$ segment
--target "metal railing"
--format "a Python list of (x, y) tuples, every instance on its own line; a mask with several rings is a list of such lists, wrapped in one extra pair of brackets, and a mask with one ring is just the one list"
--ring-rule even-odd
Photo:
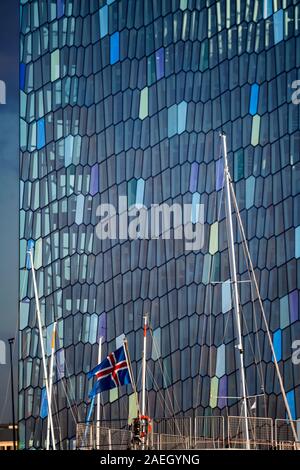
[[(230, 416), (225, 419), (223, 416), (198, 416), (193, 419), (189, 417), (169, 418), (154, 419), (151, 433), (149, 437), (149, 448), (157, 450), (203, 449), (214, 449), (229, 448), (246, 449), (245, 432), (245, 417)], [(130, 448), (132, 437), (131, 431), (126, 420), (115, 420), (89, 424), (83, 423), (77, 424), (76, 437), (76, 448), (84, 450), (96, 449), (111, 450), (125, 450)], [(264, 449), (293, 450), (300, 449), (300, 419), (293, 421), (299, 437), (299, 442), (294, 442), (290, 420), (254, 417), (248, 417), (249, 436), (251, 449)]]
[(275, 419), (275, 438), (276, 448), (279, 450), (300, 450), (300, 420), (293, 420), (292, 423), (296, 430), (298, 437), (298, 442), (295, 442), (291, 426), (291, 421), (287, 419)]
[(170, 418), (165, 418), (153, 419), (153, 431), (159, 434), (167, 434), (179, 436), (184, 436), (189, 437), (192, 433), (192, 418), (188, 417), (174, 417)]
[(194, 422), (194, 434), (191, 439), (192, 443), (192, 447), (196, 449), (207, 449), (225, 448), (225, 424), (223, 416), (196, 416)]
[(250, 445), (250, 449), (270, 449), (274, 447), (273, 428), (273, 418), (248, 417), (248, 418), (236, 416), (229, 416), (227, 421), (228, 425), (228, 448), (246, 448), (245, 430), (246, 420), (247, 418), (249, 431)]

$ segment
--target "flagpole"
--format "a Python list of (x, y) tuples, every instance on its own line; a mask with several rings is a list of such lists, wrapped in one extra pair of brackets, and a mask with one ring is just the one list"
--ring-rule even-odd
[(137, 391), (136, 384), (134, 380), (133, 372), (132, 367), (129, 351), (128, 346), (128, 342), (126, 338), (124, 338), (123, 342), (126, 360), (128, 365), (128, 369), (131, 382), (136, 402), (136, 403), (138, 414), (140, 413), (140, 409)]
[(30, 258), (30, 260), (32, 275), (36, 305), (36, 309), (40, 342), (42, 358), (42, 362), (44, 377), (48, 406), (48, 419), (50, 420), (50, 424), (52, 440), (53, 450), (57, 450), (56, 449), (54, 434), (53, 423), (51, 411), (49, 408), (49, 388), (47, 370), (45, 355), (44, 343), (42, 327), (39, 300), (35, 271), (33, 259), (32, 249), (28, 251)]
[[(100, 420), (101, 406), (100, 393), (98, 393), (97, 397), (97, 401), (96, 420), (96, 448), (99, 449), (100, 447)], [(98, 364), (102, 363), (101, 362), (102, 350), (102, 337), (101, 335), (99, 339), (98, 352)]]
[(52, 337), (51, 348), (51, 358), (50, 362), (49, 381), (49, 397), (48, 410), (47, 431), (46, 446), (46, 450), (49, 450), (50, 438), (50, 414), (52, 417), (52, 398), (53, 376), (54, 357), (55, 351), (55, 342), (56, 330), (57, 322), (54, 322), (53, 327)]
[[(143, 336), (143, 345), (142, 368), (142, 399), (141, 410), (142, 414), (141, 418), (142, 428), (143, 429), (145, 429), (145, 425), (146, 426), (148, 430), (148, 423), (145, 417), (146, 415), (146, 362), (147, 348), (146, 350), (147, 342), (147, 314), (144, 314), (143, 319), (144, 319)], [(146, 450), (145, 449), (147, 445), (147, 433), (143, 430), (143, 435), (141, 443), (142, 443), (142, 450)]]

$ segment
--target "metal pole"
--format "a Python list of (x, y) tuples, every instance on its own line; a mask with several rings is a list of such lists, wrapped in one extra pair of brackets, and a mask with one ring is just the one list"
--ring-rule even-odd
[(49, 399), (48, 408), (49, 412), (48, 413), (47, 428), (46, 449), (47, 450), (49, 450), (50, 438), (50, 417), (49, 413), (50, 413), (52, 417), (52, 398), (53, 376), (54, 357), (55, 351), (55, 342), (56, 330), (57, 322), (54, 322), (53, 327), (52, 337), (51, 348), (51, 355), (49, 377)]
[[(97, 401), (96, 420), (96, 448), (99, 449), (100, 449), (100, 422), (101, 402), (100, 397), (101, 399), (101, 395), (99, 392), (97, 395)], [(101, 362), (102, 350), (102, 337), (99, 338), (98, 353), (98, 364), (102, 363)]]
[(50, 424), (53, 450), (56, 450), (55, 439), (54, 434), (53, 421), (51, 411), (49, 408), (50, 397), (48, 379), (45, 352), (43, 335), (40, 309), (38, 292), (35, 273), (32, 250), (29, 251), (29, 252), (32, 275), (34, 289), (34, 293), (36, 302), (36, 308), (38, 324), (39, 333), (41, 349), (42, 357), (42, 363), (44, 376), (45, 386), (48, 404), (48, 419), (50, 419)]
[[(148, 426), (148, 422), (145, 423), (146, 407), (146, 356), (147, 352), (146, 348), (147, 338), (147, 315), (146, 313), (143, 317), (144, 321), (143, 336), (143, 346), (142, 367), (142, 402), (141, 406), (142, 420), (143, 425), (142, 428), (144, 428), (145, 424)], [(145, 450), (147, 443), (148, 435), (147, 435), (142, 438), (142, 450)]]
[(144, 417), (146, 413), (146, 349), (147, 329), (147, 314), (143, 315), (144, 320), (143, 339), (143, 346), (142, 367), (142, 397), (141, 412)]
[(11, 390), (12, 410), (13, 430), (13, 446), (15, 452), (16, 448), (16, 431), (15, 412), (14, 393), (14, 388), (13, 369), (13, 361), (12, 350), (12, 346), (14, 342), (14, 338), (13, 338), (8, 339), (8, 340), (10, 348), (10, 360), (11, 380)]
[(236, 263), (234, 247), (234, 240), (232, 218), (232, 212), (230, 188), (230, 175), (228, 167), (227, 154), (226, 137), (223, 133), (221, 136), (222, 142), (224, 162), (225, 191), (226, 199), (226, 222), (228, 238), (228, 244), (230, 267), (232, 281), (233, 299), (234, 309), (236, 317), (238, 343), (237, 348), (239, 352), (240, 364), (241, 385), (242, 389), (242, 410), (245, 420), (245, 428), (246, 448), (250, 451), (250, 442), (248, 420), (246, 385), (244, 362), (244, 357), (242, 339), (241, 316), (238, 289), (238, 285), (236, 267)]
[(285, 406), (295, 442), (299, 442), (297, 431), (295, 426), (286, 394), (284, 387), (283, 381), (276, 356), (270, 331), (260, 293), (259, 288), (254, 269), (245, 233), (234, 192), (231, 186), (231, 191), (239, 225), (244, 243), (247, 258), (249, 262), (250, 272), (251, 272), (261, 311), (263, 320), (266, 330), (268, 340), (273, 357), (274, 364)]
[(139, 415), (140, 413), (140, 409), (137, 391), (136, 384), (134, 378), (131, 361), (129, 352), (128, 348), (128, 344), (127, 339), (124, 339), (123, 342), (126, 359), (128, 366), (129, 373), (130, 377), (131, 383), (133, 390), (136, 402), (136, 405), (137, 409)]

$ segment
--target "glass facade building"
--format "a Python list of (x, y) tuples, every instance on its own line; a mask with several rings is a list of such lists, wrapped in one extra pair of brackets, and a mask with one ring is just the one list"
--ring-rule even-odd
[[(20, 105), (20, 284), (19, 427), (21, 447), (40, 448), (45, 437), (44, 391), (31, 271), (27, 251), (33, 248), (44, 329), (46, 352), (50, 355), (53, 321), (58, 323), (54, 393), (54, 422), (61, 447), (68, 448), (75, 437), (75, 422), (85, 421), (91, 384), (86, 374), (97, 362), (99, 336), (103, 337), (102, 356), (117, 348), (127, 336), (135, 376), (140, 375), (142, 347), (142, 314), (148, 311), (151, 328), (148, 344), (148, 404), (151, 417), (239, 414), (239, 386), (224, 209), (222, 205), (223, 161), (220, 155), (220, 128), (227, 133), (229, 165), (261, 293), (293, 417), (300, 417), (300, 367), (292, 364), (292, 342), (300, 337), (299, 300), (300, 274), (300, 159), (299, 106), (291, 102), (300, 64), (300, 3), (292, 0), (21, 0)], [(116, 204), (119, 195), (128, 196), (128, 204), (204, 204), (205, 238), (202, 250), (186, 251), (184, 240), (171, 239), (101, 240), (96, 236), (97, 208), (101, 202)], [(240, 298), (244, 316), (245, 367), (249, 395), (266, 395), (257, 399), (256, 416), (286, 417), (273, 362), (258, 307), (248, 282), (240, 283)], [(125, 419), (136, 412), (131, 386), (103, 393), (103, 419)], [(234, 224), (239, 280), (248, 280), (240, 237)], [(191, 222), (197, 222), (197, 212), (192, 209)]]

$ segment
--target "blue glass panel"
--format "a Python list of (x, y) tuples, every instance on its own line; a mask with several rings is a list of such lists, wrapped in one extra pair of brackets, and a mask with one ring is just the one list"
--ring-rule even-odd
[(178, 122), (177, 105), (172, 105), (168, 110), (168, 136), (169, 138), (175, 135), (176, 135), (178, 127)]
[(64, 0), (57, 0), (57, 17), (59, 18), (63, 16), (64, 14)]
[(259, 85), (255, 83), (256, 84), (253, 84), (251, 88), (250, 105), (249, 112), (251, 115), (255, 115), (257, 113), (259, 94)]
[(294, 390), (291, 390), (286, 394), (288, 403), (289, 405), (292, 417), (293, 420), (297, 419), (296, 413), (295, 396)]
[(119, 32), (115, 32), (110, 38), (110, 62), (111, 64), (115, 64), (119, 59)]
[(104, 7), (99, 10), (100, 22), (100, 37), (102, 38), (108, 34), (108, 8), (106, 4)]
[(273, 11), (273, 0), (263, 0), (264, 3), (263, 8), (264, 6), (263, 15), (264, 19), (265, 19), (272, 15)]
[(20, 88), (23, 92), (24, 91), (25, 85), (25, 79), (26, 69), (26, 65), (24, 63), (20, 63)]
[(184, 101), (183, 101), (178, 105), (177, 109), (178, 115), (178, 134), (180, 134), (185, 131), (186, 127), (187, 108), (187, 103)]
[(45, 146), (45, 122), (44, 118), (41, 118), (41, 119), (37, 121), (37, 149), (40, 149)]
[[(273, 335), (273, 345), (274, 347), (276, 360), (279, 361), (281, 360), (282, 350), (282, 333), (280, 329), (278, 330), (276, 330)], [(274, 357), (272, 359), (274, 362)]]
[(32, 250), (34, 250), (35, 243), (34, 240), (30, 239), (29, 239), (27, 243), (26, 262), (26, 267), (27, 269), (31, 269), (31, 265), (29, 252)]
[(290, 315), (290, 319), (291, 323), (292, 323), (297, 320), (298, 320), (298, 313), (299, 309), (298, 300), (298, 291), (296, 290), (289, 294)]
[(47, 398), (46, 389), (45, 387), (42, 388), (41, 397), (40, 413), (40, 417), (43, 419), (47, 417), (48, 415), (48, 402)]
[(157, 52), (156, 50), (156, 76), (157, 80), (160, 80), (164, 75), (164, 48), (160, 48)]
[(199, 221), (199, 212), (200, 206), (199, 208), (200, 200), (200, 194), (197, 192), (196, 191), (193, 195), (192, 200), (192, 204), (191, 221), (194, 225), (195, 224)]
[(107, 336), (107, 322), (106, 313), (102, 313), (99, 318), (98, 327), (98, 338), (102, 337), (103, 339), (103, 341), (105, 341)]
[(107, 0), (107, 5), (111, 5), (110, 4), (114, 3), (115, 0)]
[(281, 41), (283, 40), (284, 33), (283, 32), (283, 9), (279, 10), (273, 15), (274, 29), (274, 43), (276, 44)]
[(145, 181), (141, 178), (137, 180), (136, 195), (136, 205), (142, 205), (144, 201), (144, 197)]
[(189, 189), (191, 193), (195, 192), (197, 188), (198, 180), (199, 165), (197, 162), (193, 162), (191, 168), (190, 180), (190, 184)]
[(91, 170), (90, 190), (90, 193), (93, 197), (99, 190), (99, 177), (98, 164), (94, 164)]

